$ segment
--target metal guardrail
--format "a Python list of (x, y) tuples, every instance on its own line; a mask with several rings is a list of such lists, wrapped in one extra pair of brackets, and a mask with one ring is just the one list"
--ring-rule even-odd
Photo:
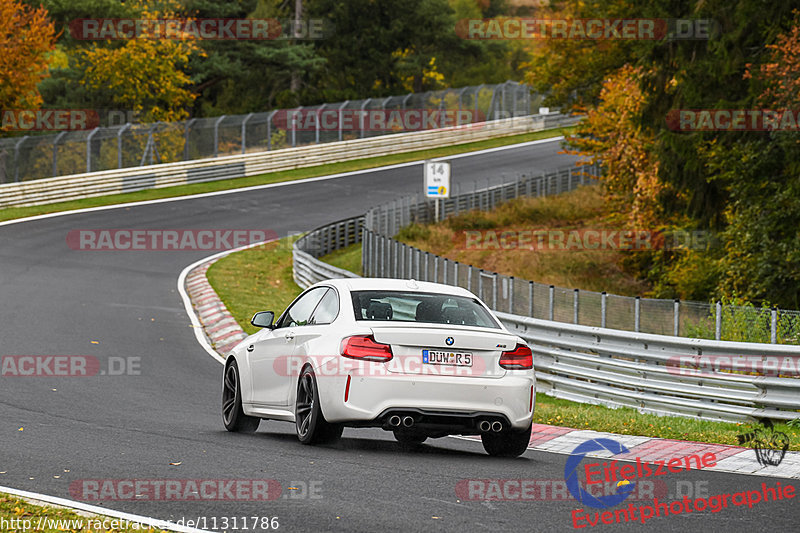
[(250, 176), (305, 167), (453, 145), (575, 124), (579, 118), (555, 114), (511, 118), (472, 125), (390, 135), (264, 152), (188, 162), (182, 162), (82, 174), (16, 183), (0, 184), (0, 207), (39, 205), (75, 199)]
[[(434, 209), (426, 200), (407, 198), (370, 211), (362, 217), (355, 217), (318, 228), (297, 241), (294, 246), (294, 278), (302, 288), (331, 277), (358, 277), (354, 273), (328, 265), (318, 258), (335, 250), (362, 242), (362, 270), (370, 276), (410, 278), (463, 286), (482, 297), (509, 329), (527, 340), (534, 349), (536, 374), (540, 390), (558, 398), (613, 407), (632, 407), (644, 412), (735, 422), (766, 418), (781, 420), (800, 418), (800, 379), (742, 373), (740, 362), (744, 357), (753, 362), (789, 358), (800, 365), (800, 347), (795, 346), (696, 339), (569, 323), (574, 314), (562, 321), (563, 310), (556, 313), (557, 301), (552, 286), (543, 295), (533, 282), (502, 278), (497, 274), (454, 262), (408, 246), (376, 232), (383, 231), (392, 234), (408, 223), (433, 220)], [(536, 176), (525, 176), (514, 182), (474, 189), (445, 203), (444, 214), (450, 214), (472, 208), (488, 208), (516, 195), (537, 191), (549, 194), (558, 194), (588, 181), (596, 169), (562, 170)], [(607, 322), (616, 322), (613, 306)], [(698, 364), (705, 357), (710, 368)], [(530, 318), (546, 313), (548, 319)]]
[[(454, 116), (451, 125), (531, 115), (543, 98), (524, 84), (508, 81), (502, 84), (473, 86), (380, 98), (372, 98), (265, 112), (192, 119), (177, 122), (144, 124), (128, 122), (116, 125), (106, 123), (124, 113), (111, 111), (103, 127), (41, 135), (27, 135), (0, 139), (0, 184), (92, 172), (256, 152), (377, 136), (405, 131), (403, 123), (413, 129), (447, 125), (444, 110)], [(395, 121), (390, 120), (393, 112), (406, 113), (410, 111), (428, 113), (426, 120)], [(387, 127), (373, 126), (363, 117), (372, 113), (386, 116)]]
[[(534, 352), (538, 389), (552, 396), (573, 401), (617, 407), (633, 407), (641, 411), (664, 415), (677, 415), (713, 420), (743, 422), (763, 418), (786, 420), (800, 418), (800, 379), (780, 377), (757, 376), (734, 372), (743, 368), (736, 363), (749, 357), (759, 361), (771, 358), (793, 357), (800, 362), (800, 347), (681, 338), (628, 332), (527, 318), (498, 312), (498, 316), (509, 329), (529, 342)], [(704, 358), (722, 371), (710, 371), (698, 363)]]

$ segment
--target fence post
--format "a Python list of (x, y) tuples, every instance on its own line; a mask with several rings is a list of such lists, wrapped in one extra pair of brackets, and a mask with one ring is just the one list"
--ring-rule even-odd
[(720, 300), (718, 300), (715, 305), (716, 310), (715, 325), (715, 340), (721, 340), (721, 328), (722, 322), (721, 323), (722, 316), (721, 318), (722, 310), (722, 304)]
[(267, 116), (267, 148), (269, 152), (272, 149), (271, 144), (271, 138), (272, 134), (271, 132), (272, 124), (272, 120), (274, 116), (278, 110), (274, 110)]
[(495, 271), (495, 273), (493, 273), (493, 287), (492, 306), (492, 310), (497, 310), (497, 304), (498, 282), (498, 275)]
[(485, 299), (483, 297), (483, 279), (482, 272), (483, 274), (483, 269), (479, 269), (478, 274), (478, 296), (481, 300)]
[(634, 303), (634, 331), (639, 333), (640, 329), (640, 297), (636, 295)]
[(454, 286), (460, 286), (459, 283), (459, 262), (455, 260), (454, 265)]
[(186, 121), (184, 127), (185, 127), (184, 136), (184, 159), (185, 161), (189, 160), (189, 132), (192, 125), (196, 122), (197, 118), (193, 118)]
[(529, 311), (528, 315), (532, 318), (534, 317), (534, 304), (533, 306), (534, 286), (533, 281), (528, 281), (528, 293), (529, 307)]
[[(53, 142), (52, 172), (52, 176), (54, 177), (58, 175), (58, 163), (57, 165), (58, 157), (58, 144), (63, 137), (69, 132), (65, 131), (61, 131), (56, 137)], [(121, 162), (121, 155), (119, 155), (119, 159)], [(120, 166), (121, 169), (121, 163)]]
[[(92, 172), (91, 165), (91, 159), (92, 161), (91, 152), (91, 142), (94, 135), (98, 132), (100, 128), (98, 127), (93, 129), (91, 133), (87, 136), (86, 145), (86, 168), (87, 168), (86, 172), (88, 173)], [(23, 140), (28, 137), (26, 135)]]
[(433, 282), (438, 284), (439, 280), (439, 257), (438, 255), (434, 255), (434, 273)]
[(442, 283), (446, 285), (447, 283), (447, 271), (448, 259), (444, 257), (443, 262), (443, 279)]
[(429, 271), (429, 258), (430, 254), (426, 250), (425, 254), (424, 269), (424, 280), (422, 281), (429, 281), (428, 273)]
[(320, 106), (316, 112), (315, 131), (315, 144), (320, 144), (320, 127), (321, 113), (327, 105), (327, 103), (325, 103)]
[[(365, 277), (369, 277), (369, 273), (367, 269), (367, 261), (369, 253), (367, 242), (367, 236), (365, 233), (362, 237), (362, 246), (361, 269), (362, 273)], [(368, 231), (365, 228), (364, 232)]]
[(674, 303), (674, 315), (673, 336), (679, 336), (679, 326), (680, 304), (680, 300), (675, 298)]
[[(123, 168), (122, 145), (122, 136), (125, 131), (131, 127), (131, 123), (126, 123), (117, 133), (117, 144), (118, 152), (117, 156), (118, 162), (118, 168)], [(61, 136), (67, 132), (62, 132), (56, 139), (54, 144), (54, 148)], [(54, 177), (55, 175), (56, 166), (55, 155), (55, 149), (54, 151)]]
[(771, 309), (771, 343), (776, 345), (777, 341), (777, 308), (773, 306)]
[(604, 290), (601, 294), (601, 328), (606, 328), (607, 312), (607, 294)]
[(226, 117), (226, 115), (221, 115), (214, 123), (214, 158), (218, 157), (219, 135), (219, 130), (218, 132), (219, 125)]
[(577, 325), (579, 322), (579, 289), (574, 289), (573, 304), (573, 323)]
[(365, 125), (364, 115), (366, 107), (369, 103), (371, 100), (371, 98), (367, 98), (362, 104), (360, 110), (361, 111), (360, 116), (360, 137), (364, 139), (364, 123)]
[(513, 310), (514, 288), (514, 276), (510, 276), (509, 281), (509, 291), (508, 295), (509, 309), (509, 314), (513, 314)]
[(246, 153), (246, 124), (255, 113), (249, 113), (243, 120), (241, 128), (241, 153), (244, 154)]
[(341, 141), (343, 140), (343, 110), (345, 106), (350, 102), (347, 100), (341, 104), (338, 109), (338, 140)]
[(555, 289), (554, 285), (550, 285), (549, 288), (549, 320), (553, 321), (554, 319), (554, 293)]
[(467, 290), (472, 291), (472, 277), (473, 267), (472, 265), (468, 265), (467, 282)]

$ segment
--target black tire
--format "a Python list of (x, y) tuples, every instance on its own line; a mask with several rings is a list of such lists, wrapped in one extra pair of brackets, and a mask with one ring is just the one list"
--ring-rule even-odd
[(342, 424), (331, 424), (326, 421), (321, 410), (318, 389), (314, 372), (310, 367), (306, 367), (302, 372), (298, 381), (298, 385), (295, 412), (297, 437), (302, 444), (323, 444), (335, 442), (340, 438), (344, 428)]
[(513, 458), (522, 455), (527, 449), (530, 440), (531, 432), (531, 426), (524, 430), (505, 430), (498, 433), (490, 432), (483, 433), (481, 436), (483, 447), (490, 456)]
[(428, 437), (426, 435), (422, 434), (399, 430), (395, 430), (393, 431), (395, 439), (400, 443), (407, 445), (419, 445), (426, 441)]
[(238, 366), (234, 358), (226, 365), (223, 377), (222, 412), (224, 425), (229, 432), (252, 433), (256, 431), (260, 423), (260, 418), (248, 416), (243, 411), (242, 407), (241, 390)]

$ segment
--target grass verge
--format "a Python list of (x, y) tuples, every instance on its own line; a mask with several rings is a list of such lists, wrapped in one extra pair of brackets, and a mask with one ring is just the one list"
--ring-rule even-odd
[[(292, 280), (292, 254), (288, 239), (284, 239), (272, 248), (248, 250), (232, 254), (216, 262), (209, 270), (209, 281), (242, 327), (249, 333), (258, 331), (248, 323), (254, 312), (262, 310), (274, 310), (279, 315), (302, 290)], [(712, 422), (680, 417), (665, 417), (640, 413), (634, 409), (627, 408), (613, 409), (558, 399), (539, 393), (534, 418), (535, 423), (624, 434), (733, 445), (737, 444), (737, 436), (751, 431), (757, 426), (746, 424)], [(327, 263), (356, 272), (360, 269), (361, 245), (354, 245), (321, 258)], [(775, 427), (789, 436), (791, 450), (800, 450), (800, 429), (780, 424)]]
[(138, 524), (134, 527), (124, 520), (85, 513), (80, 513), (61, 507), (57, 507), (35, 504), (12, 495), (0, 493), (0, 522), (5, 526), (3, 530), (12, 531), (27, 532), (31, 531), (46, 532), (80, 531), (125, 533), (132, 532), (160, 532), (161, 530), (147, 527)]
[(44, 214), (126, 203), (168, 198), (283, 182), (371, 168), (492, 148), (569, 134), (575, 128), (569, 127), (498, 138), (440, 148), (356, 160), (345, 162), (264, 174), (256, 176), (141, 191), (62, 202), (40, 206), (0, 208), (0, 222), (8, 220)]

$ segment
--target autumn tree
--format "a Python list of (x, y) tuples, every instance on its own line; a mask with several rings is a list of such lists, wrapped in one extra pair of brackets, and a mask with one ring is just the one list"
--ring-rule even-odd
[[(81, 51), (81, 58), (85, 66), (82, 84), (93, 90), (106, 93), (114, 105), (138, 115), (141, 122), (174, 121), (188, 117), (188, 107), (197, 96), (190, 89), (192, 79), (185, 71), (190, 55), (199, 50), (196, 44), (189, 35), (184, 39), (162, 39), (144, 35), (124, 41), (121, 45), (109, 46), (104, 43), (99, 43)], [(177, 18), (174, 12), (166, 10), (155, 11), (142, 1), (136, 3), (140, 9), (138, 16), (145, 19)]]
[(15, 0), (0, 0), (0, 56), (0, 109), (16, 108), (23, 107), (27, 108), (39, 106), (42, 101), (36, 85), (47, 76), (47, 54), (55, 48), (55, 32), (53, 24), (49, 21), (47, 11), (42, 7), (32, 8)]

